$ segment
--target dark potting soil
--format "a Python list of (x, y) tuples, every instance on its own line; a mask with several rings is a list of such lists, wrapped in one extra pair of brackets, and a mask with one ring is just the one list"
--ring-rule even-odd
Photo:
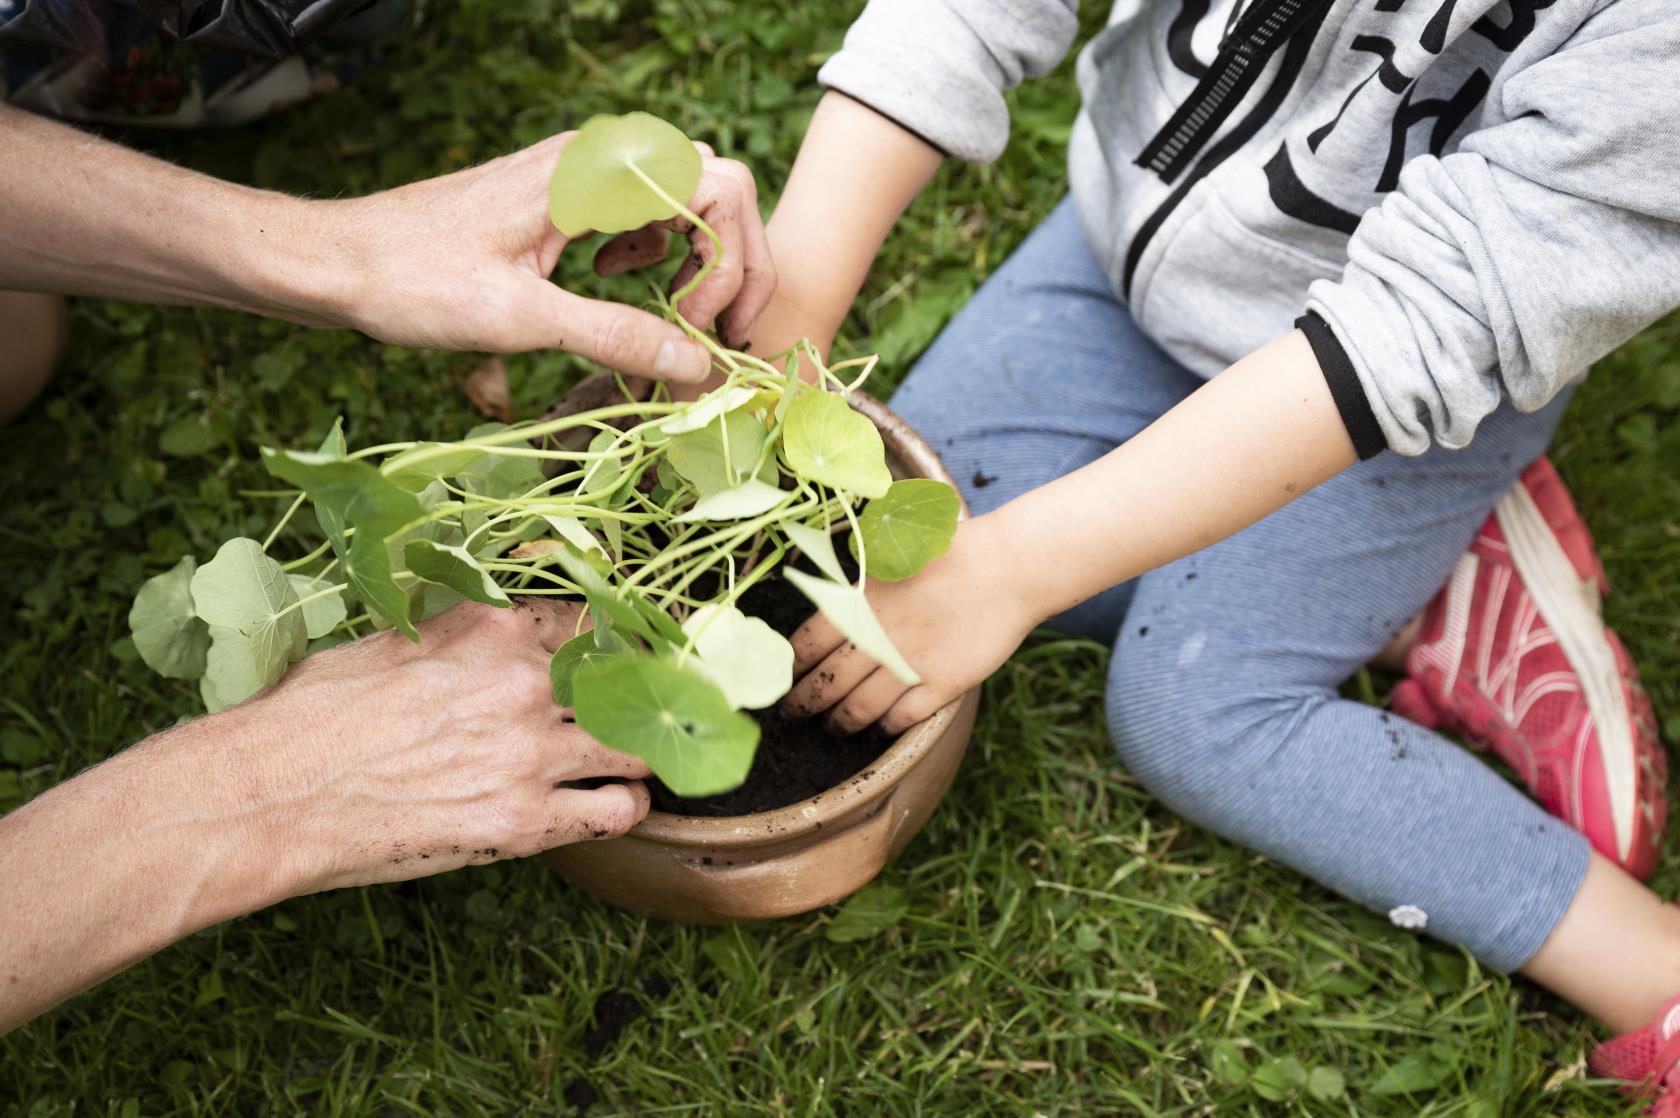
[[(598, 997), (593, 1008), (590, 1029), (583, 1039), (584, 1054), (597, 1063), (613, 1046), (627, 1027), (648, 1013), (652, 1004), (671, 992), (671, 981), (664, 976), (655, 974), (643, 981), (640, 997), (629, 989), (618, 987), (607, 990)], [(599, 1098), (598, 1088), (586, 1076), (577, 1076), (567, 1083), (563, 1090), (563, 1097), (578, 1118), (584, 1118)]]
[[(867, 769), (895, 740), (875, 725), (850, 737), (831, 734), (820, 719), (790, 720), (774, 708), (750, 713), (761, 726), (761, 739), (747, 780), (739, 788), (712, 797), (680, 798), (655, 778), (647, 781), (653, 809), (679, 815), (718, 817), (752, 814), (794, 804), (832, 788)], [(774, 575), (751, 587), (738, 603), (743, 612), (760, 618), (784, 636), (790, 636), (812, 613), (811, 601), (784, 579)]]

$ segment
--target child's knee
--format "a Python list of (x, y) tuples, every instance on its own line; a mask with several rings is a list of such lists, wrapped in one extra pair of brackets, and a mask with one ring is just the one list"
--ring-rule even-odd
[(8, 424), (30, 406), (50, 381), (61, 356), (67, 334), (67, 311), (62, 297), (41, 294), (0, 291), (0, 335), (9, 341), (0, 351), (0, 426)]
[(1110, 733), (1120, 758), (1132, 775), (1166, 806), (1192, 821), (1224, 831), (1241, 822), (1229, 817), (1249, 801), (1242, 793), (1277, 750), (1297, 718), (1299, 704), (1270, 690), (1244, 684), (1232, 665), (1222, 665), (1210, 651), (1211, 633), (1201, 628), (1158, 624), (1155, 628), (1131, 621), (1116, 644), (1110, 672), (1107, 706)]

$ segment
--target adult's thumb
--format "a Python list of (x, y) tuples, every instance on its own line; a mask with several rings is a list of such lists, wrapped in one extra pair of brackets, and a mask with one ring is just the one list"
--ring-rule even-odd
[(623, 304), (580, 297), (555, 286), (554, 291), (559, 298), (560, 324), (558, 346), (614, 370), (675, 383), (700, 383), (707, 378), (711, 369), (711, 357), (707, 350), (674, 325), (651, 314)]

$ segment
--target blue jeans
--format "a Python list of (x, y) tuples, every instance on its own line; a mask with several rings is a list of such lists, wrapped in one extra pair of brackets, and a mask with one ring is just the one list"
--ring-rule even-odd
[[(1110, 731), (1123, 762), (1161, 801), (1185, 818), (1257, 850), (1409, 927), (1426, 917), (1428, 933), (1466, 947), (1489, 967), (1514, 971), (1540, 947), (1575, 896), (1589, 861), (1588, 843), (1459, 746), (1395, 715), (1338, 697), (1337, 687), (1372, 657), (1435, 595), (1494, 502), (1546, 446), (1564, 404), (1523, 416), (1507, 405), (1483, 423), (1472, 446), (1406, 458), (1388, 452), (1361, 463), (1236, 536), (1091, 599), (1051, 623), (1057, 628), (1114, 642), (1107, 701)], [(1071, 204), (1064, 201), (965, 307), (912, 372), (892, 404), (942, 454), (975, 511), (984, 512), (1096, 459), (1138, 432), (1202, 383), (1140, 332), (1089, 252)]]

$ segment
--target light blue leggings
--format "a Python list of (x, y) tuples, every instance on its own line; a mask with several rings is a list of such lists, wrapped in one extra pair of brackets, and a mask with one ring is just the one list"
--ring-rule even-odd
[[(1106, 706), (1111, 733), (1123, 762), (1162, 802), (1187, 819), (1258, 850), (1383, 914), (1408, 905), (1425, 915), (1429, 933), (1467, 948), (1489, 967), (1514, 971), (1539, 948), (1575, 895), (1588, 863), (1589, 845), (1462, 748), (1397, 716), (1338, 696), (1337, 689), (1432, 598), (1498, 497), (1548, 442), (1564, 400), (1525, 416), (1507, 406), (1483, 423), (1471, 448), (1406, 458), (1388, 452), (1356, 466), (1233, 538), (1092, 599), (1052, 622), (1058, 629), (1115, 641)], [(1139, 431), (1202, 383), (1143, 335), (1111, 290), (1087, 246), (1071, 204), (1064, 201), (959, 314), (917, 366), (892, 403), (943, 456), (976, 512), (984, 512), (1097, 458)], [(1126, 501), (1126, 493), (1092, 494), (1092, 501)]]

